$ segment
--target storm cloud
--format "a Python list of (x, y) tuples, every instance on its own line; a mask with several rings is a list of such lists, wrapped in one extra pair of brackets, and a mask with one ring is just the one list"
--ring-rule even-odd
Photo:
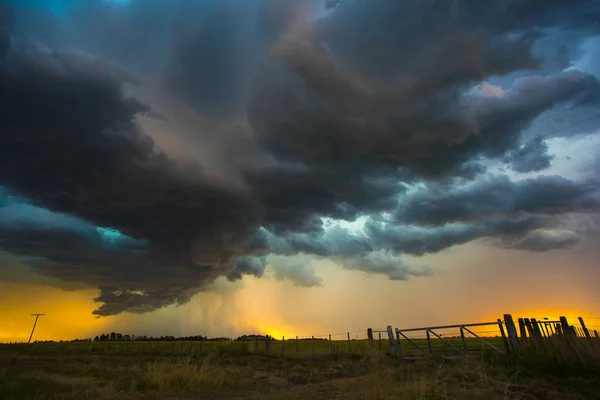
[[(594, 179), (575, 181), (559, 176), (542, 175), (519, 181), (486, 171), (485, 162), (506, 162), (516, 173), (544, 172), (554, 161), (544, 141), (527, 137), (533, 123), (557, 108), (578, 104), (593, 108), (600, 98), (598, 78), (569, 66), (565, 49), (538, 43), (557, 31), (568, 30), (571, 42), (583, 42), (597, 33), (600, 10), (593, 0), (519, 1), (432, 1), (425, 8), (422, 1), (341, 1), (324, 13), (324, 2), (316, 0), (192, 1), (133, 0), (119, 5), (99, 0), (74, 2), (69, 6), (33, 6), (5, 0), (0, 6), (0, 250), (20, 258), (36, 273), (98, 290), (96, 316), (148, 312), (173, 304), (183, 304), (221, 277), (234, 281), (248, 275), (262, 278), (269, 264), (276, 279), (287, 279), (302, 287), (323, 285), (311, 263), (290, 262), (286, 256), (328, 258), (348, 269), (403, 280), (435, 273), (425, 265), (407, 265), (402, 255), (421, 256), (484, 238), (501, 247), (538, 252), (572, 247), (581, 240), (580, 234), (560, 226), (561, 216), (598, 212), (598, 184)], [(490, 95), (474, 89), (492, 78), (514, 76), (509, 86)]]

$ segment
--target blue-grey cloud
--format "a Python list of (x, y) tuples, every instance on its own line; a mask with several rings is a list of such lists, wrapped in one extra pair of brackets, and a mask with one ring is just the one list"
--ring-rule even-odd
[(541, 139), (535, 139), (516, 149), (508, 152), (503, 161), (508, 164), (513, 171), (521, 173), (538, 172), (548, 169), (550, 167), (553, 156), (548, 153), (549, 149), (548, 146), (544, 140), (540, 138)]

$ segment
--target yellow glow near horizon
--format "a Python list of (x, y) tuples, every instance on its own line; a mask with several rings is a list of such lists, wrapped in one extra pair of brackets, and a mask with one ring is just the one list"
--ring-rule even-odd
[(481, 246), (465, 245), (421, 260), (440, 270), (437, 275), (405, 281), (390, 281), (384, 276), (345, 270), (331, 262), (319, 261), (314, 263), (316, 272), (323, 280), (323, 286), (316, 288), (297, 287), (288, 281), (278, 281), (268, 274), (262, 278), (247, 276), (234, 284), (223, 278), (212, 290), (198, 294), (188, 304), (168, 307), (146, 314), (125, 313), (117, 316), (97, 319), (90, 313), (98, 306), (93, 301), (97, 291), (64, 291), (41, 285), (0, 282), (0, 341), (26, 341), (33, 323), (32, 313), (47, 313), (40, 321), (33, 339), (55, 340), (91, 337), (101, 333), (120, 332), (125, 334), (189, 336), (198, 335), (235, 337), (245, 334), (268, 334), (276, 338), (325, 337), (330, 333), (333, 339), (345, 339), (348, 332), (364, 337), (367, 328), (382, 329), (389, 325), (400, 328), (410, 328), (480, 322), (493, 322), (510, 312), (515, 319), (520, 317), (557, 319), (561, 315), (566, 316), (570, 324), (578, 325), (577, 316), (583, 317), (588, 327), (600, 330), (600, 307), (598, 302), (596, 257), (557, 252), (551, 256), (493, 249)]
[(0, 316), (3, 323), (0, 332), (0, 342), (22, 342), (28, 340), (34, 321), (33, 313), (45, 313), (39, 319), (32, 340), (67, 340), (79, 337), (88, 337), (93, 333), (101, 330), (105, 323), (103, 319), (96, 319), (91, 313), (96, 306), (92, 299), (96, 293), (92, 291), (63, 291), (59, 289), (38, 285), (0, 282)]

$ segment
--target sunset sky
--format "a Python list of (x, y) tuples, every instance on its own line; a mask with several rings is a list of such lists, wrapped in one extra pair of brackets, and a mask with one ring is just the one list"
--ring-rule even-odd
[(320, 0), (62, 0), (0, 0), (0, 342), (27, 341), (35, 313), (42, 313), (34, 339), (74, 339), (112, 331), (133, 334), (234, 336), (260, 332), (279, 337), (364, 334), (367, 328), (402, 327), (492, 321), (509, 312), (516, 317), (585, 317), (590, 328), (600, 329), (600, 191), (600, 45), (599, 10), (594, 0), (488, 0), (439, 0), (427, 3), (417, 0), (341, 1), (330, 9)]

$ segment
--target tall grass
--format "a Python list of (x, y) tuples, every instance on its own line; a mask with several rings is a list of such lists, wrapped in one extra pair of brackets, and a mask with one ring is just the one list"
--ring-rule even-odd
[(235, 372), (222, 366), (215, 366), (210, 364), (210, 358), (205, 358), (199, 364), (190, 362), (190, 360), (180, 360), (161, 362), (155, 362), (143, 367), (142, 372), (136, 382), (135, 389), (142, 390), (173, 391), (178, 392), (182, 391), (191, 392), (206, 388), (222, 388), (228, 386), (236, 386), (241, 383), (239, 377), (236, 379)]
[(596, 374), (600, 377), (600, 339), (594, 339), (566, 337), (553, 337), (552, 339), (530, 344), (522, 347), (517, 356), (518, 361), (520, 365), (528, 370), (540, 373), (579, 374), (583, 373)]
[(242, 347), (226, 344), (215, 346), (209, 355), (197, 355), (115, 354), (80, 352), (61, 353), (8, 351), (0, 348), (0, 400), (36, 400), (113, 399), (134, 400), (222, 398), (307, 399), (344, 398), (421, 400), (426, 399), (573, 399), (592, 398), (600, 392), (600, 341), (553, 338), (543, 345), (522, 346), (521, 352), (507, 355), (491, 352), (472, 353), (466, 359), (446, 360), (434, 356), (415, 361), (398, 360), (383, 353), (317, 355), (306, 357), (285, 356), (276, 351), (272, 354), (255, 354)]

